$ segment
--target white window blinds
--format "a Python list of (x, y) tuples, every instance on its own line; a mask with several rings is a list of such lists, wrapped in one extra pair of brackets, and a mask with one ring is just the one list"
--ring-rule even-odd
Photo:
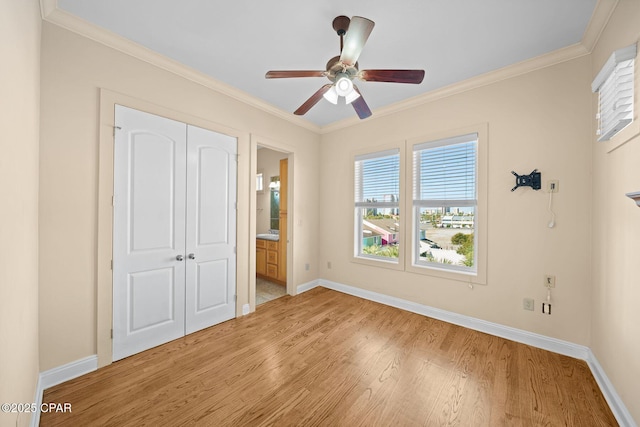
[(399, 178), (400, 172), (400, 167), (399, 150), (390, 150), (382, 152), (374, 153), (355, 157), (355, 199), (356, 207), (369, 207), (373, 206), (384, 207), (384, 206), (393, 207), (398, 206), (400, 190)]
[(476, 181), (477, 143), (478, 135), (474, 133), (457, 137), (421, 144), (414, 146), (413, 165), (413, 193), (414, 206), (427, 207), (458, 207), (473, 206), (477, 205)]
[(615, 51), (607, 61), (592, 83), (592, 90), (599, 93), (599, 100), (598, 113), (596, 117), (598, 121), (598, 127), (597, 131), (598, 141), (606, 141), (610, 139), (617, 133), (633, 121), (634, 87), (634, 66), (637, 48), (635, 44), (628, 47)]

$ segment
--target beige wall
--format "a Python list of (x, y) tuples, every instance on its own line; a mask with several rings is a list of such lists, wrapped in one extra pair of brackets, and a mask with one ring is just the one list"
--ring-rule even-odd
[[(175, 112), (180, 118), (186, 115), (210, 121), (252, 136), (242, 139), (246, 144), (260, 142), (252, 135), (260, 135), (285, 146), (294, 154), (294, 213), (305, 225), (293, 228), (295, 257), (292, 269), (293, 283), (297, 284), (312, 280), (313, 271), (304, 271), (304, 263), (317, 258), (317, 249), (313, 243), (317, 238), (317, 161), (320, 137), (316, 134), (214, 91), (53, 25), (44, 23), (43, 28), (42, 65), (42, 91), (40, 195), (40, 332), (40, 369), (45, 370), (96, 354), (98, 345), (97, 326), (97, 283), (96, 274), (98, 207), (100, 89), (104, 88)], [(239, 217), (238, 232), (249, 237), (251, 225), (250, 206), (255, 210), (249, 191), (249, 176), (239, 175), (240, 195), (238, 206)], [(246, 237), (243, 242), (239, 241), (238, 264), (247, 267), (247, 274), (240, 274), (239, 305), (247, 303), (250, 293), (249, 287), (250, 239)], [(239, 169), (248, 175), (252, 152), (248, 147), (240, 147)]]
[[(207, 88), (49, 24), (43, 26), (40, 210), (40, 367), (46, 370), (96, 353), (97, 292), (96, 285), (98, 178), (99, 93), (102, 88), (251, 134), (251, 159), (239, 159), (246, 172), (257, 168), (256, 143), (295, 153), (290, 159), (294, 206), (290, 217), (293, 261), (291, 268), (294, 286), (319, 277), (591, 347), (636, 420), (640, 418), (638, 378), (640, 374), (639, 311), (634, 309), (640, 293), (632, 267), (639, 249), (640, 211), (623, 193), (640, 190), (640, 178), (635, 159), (640, 158), (639, 137), (609, 153), (605, 144), (596, 144), (592, 135), (594, 97), (590, 92), (590, 82), (611, 51), (637, 41), (640, 4), (633, 0), (621, 0), (593, 54), (435, 101), (388, 116), (373, 117), (354, 126), (320, 136)], [(488, 126), (488, 251), (487, 284), (470, 288), (464, 282), (352, 263), (352, 188), (352, 152), (476, 125)], [(543, 182), (558, 178), (561, 192), (554, 199), (557, 227), (548, 229), (547, 193), (525, 189), (509, 192), (515, 181), (510, 170), (526, 174), (536, 167), (542, 172)], [(22, 167), (19, 172), (15, 158), (32, 163), (38, 147), (9, 145), (8, 150), (21, 150), (11, 157), (10, 183), (21, 173), (33, 178), (38, 172)], [(33, 50), (22, 49), (11, 54), (24, 62), (28, 72), (18, 69), (12, 78), (27, 82), (6, 88), (34, 88)], [(250, 192), (238, 205), (244, 221), (237, 226), (261, 230), (255, 213), (258, 199)], [(545, 273), (557, 276), (552, 316), (540, 314), (540, 304), (546, 293), (541, 281)], [(28, 238), (22, 252), (0, 246), (2, 262), (33, 264), (25, 255), (38, 245)], [(11, 232), (29, 236), (29, 212)], [(250, 267), (255, 261), (250, 240), (247, 251), (238, 255)], [(523, 297), (536, 298), (536, 312), (522, 310)], [(8, 302), (35, 298), (35, 290), (30, 288)], [(21, 270), (23, 284), (31, 284), (36, 276)], [(12, 120), (27, 129), (38, 119)], [(20, 191), (16, 199), (34, 197), (35, 189), (31, 192)], [(23, 362), (27, 372), (37, 368), (37, 361)], [(5, 39), (12, 36), (13, 27), (1, 26)], [(3, 8), (17, 9), (17, 3), (3, 0)], [(17, 213), (2, 211), (13, 223)], [(12, 186), (3, 185), (2, 192), (18, 191)], [(16, 338), (3, 330), (1, 340)], [(37, 32), (32, 21), (27, 35)], [(21, 32), (24, 43), (35, 43)], [(304, 263), (311, 263), (310, 271), (304, 271)], [(29, 135), (28, 141), (37, 141), (37, 135)], [(18, 114), (13, 105), (8, 112)]]
[(256, 222), (256, 233), (268, 233), (270, 226), (270, 191), (268, 187), (270, 182), (271, 177), (279, 176), (279, 163), (280, 159), (287, 158), (288, 154), (265, 148), (263, 148), (257, 151), (257, 171), (263, 171), (264, 187), (264, 192), (256, 194), (257, 203)]
[[(637, 132), (640, 127), (640, 123), (636, 122), (633, 139), (623, 145), (618, 145), (623, 141), (616, 137), (608, 142), (597, 142), (591, 137), (591, 147), (593, 151), (593, 247), (592, 337), (591, 348), (636, 422), (640, 422), (640, 319), (640, 280), (638, 274), (638, 256), (640, 252), (640, 210), (625, 194), (631, 192), (640, 191), (640, 137)], [(640, 2), (633, 0), (621, 0), (593, 52), (591, 74), (594, 78), (613, 51), (637, 42), (640, 38)], [(640, 109), (640, 62), (636, 58), (635, 118), (637, 122)], [(593, 95), (593, 115), (596, 111), (597, 95)], [(630, 136), (626, 128), (620, 136)], [(608, 152), (617, 145), (615, 150)]]
[[(38, 0), (20, 1), (0, 0), (0, 57), (3, 64), (0, 68), (0, 128), (2, 132), (0, 143), (0, 197), (2, 203), (0, 210), (0, 402), (33, 402), (39, 370), (38, 357), (38, 166), (40, 67), (40, 17)], [(18, 414), (0, 412), (0, 425), (15, 425)], [(21, 414), (17, 424), (26, 425), (29, 420), (28, 414)]]
[[(373, 117), (355, 126), (324, 135), (321, 148), (321, 205), (323, 209), (320, 237), (322, 277), (334, 281), (428, 305), (434, 307), (584, 345), (590, 342), (590, 212), (591, 200), (590, 169), (590, 85), (589, 57), (577, 59), (432, 102), (385, 117)], [(488, 244), (487, 284), (470, 287), (465, 283), (430, 276), (353, 263), (351, 254), (353, 206), (352, 173), (353, 151), (471, 126), (485, 123), (488, 127)], [(560, 192), (554, 200), (557, 227), (548, 229), (547, 192), (522, 189), (510, 193), (515, 181), (511, 171), (529, 174), (535, 167), (541, 171), (543, 182), (552, 179), (560, 180)], [(542, 284), (544, 274), (554, 274), (557, 279), (552, 316), (542, 315), (539, 306), (546, 291)], [(536, 312), (522, 310), (523, 297), (535, 298)], [(408, 216), (404, 216), (402, 226), (406, 227)], [(401, 204), (406, 214), (408, 204)]]

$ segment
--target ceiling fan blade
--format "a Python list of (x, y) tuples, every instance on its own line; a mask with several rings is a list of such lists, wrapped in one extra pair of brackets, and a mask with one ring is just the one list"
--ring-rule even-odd
[(351, 103), (354, 108), (360, 119), (364, 119), (370, 117), (372, 113), (369, 107), (363, 97), (361, 93), (354, 84), (354, 89), (360, 96)]
[(288, 70), (286, 71), (268, 71), (264, 77), (268, 79), (273, 78), (286, 78), (309, 77), (325, 77), (328, 73), (325, 71), (297, 70)]
[(332, 86), (332, 84), (327, 84), (323, 86), (306, 101), (293, 113), (296, 115), (303, 115), (307, 112), (317, 103), (321, 100), (323, 96)]
[(365, 81), (384, 82), (419, 84), (424, 80), (425, 70), (363, 70), (358, 75), (359, 78)]
[(366, 42), (375, 24), (373, 21), (359, 16), (354, 16), (351, 20), (345, 36), (344, 43), (340, 58), (341, 62), (347, 65), (355, 65)]

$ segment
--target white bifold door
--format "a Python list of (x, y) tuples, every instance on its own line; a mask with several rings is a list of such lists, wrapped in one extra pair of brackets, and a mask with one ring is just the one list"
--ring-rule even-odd
[(117, 360), (235, 317), (236, 260), (235, 256), (237, 143), (236, 138), (158, 116), (117, 105), (115, 113), (113, 273), (113, 361)]

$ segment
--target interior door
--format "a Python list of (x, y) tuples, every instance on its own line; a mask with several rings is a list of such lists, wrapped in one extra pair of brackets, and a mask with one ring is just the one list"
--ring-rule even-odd
[(236, 201), (237, 139), (189, 125), (187, 129), (187, 166), (186, 277), (186, 334), (190, 333), (230, 319), (235, 316), (236, 248)]
[(113, 361), (183, 336), (185, 332), (185, 261), (186, 145), (186, 124), (120, 106), (116, 106), (115, 117), (116, 129), (114, 159), (114, 225), (113, 248), (113, 300), (114, 304)]

